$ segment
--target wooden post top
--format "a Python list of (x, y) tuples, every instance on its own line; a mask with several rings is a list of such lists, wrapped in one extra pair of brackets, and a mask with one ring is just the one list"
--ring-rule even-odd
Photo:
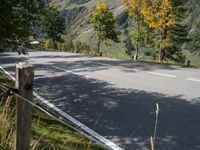
[(21, 62), (17, 64), (16, 63), (16, 68), (32, 68), (33, 66), (33, 65), (27, 62)]

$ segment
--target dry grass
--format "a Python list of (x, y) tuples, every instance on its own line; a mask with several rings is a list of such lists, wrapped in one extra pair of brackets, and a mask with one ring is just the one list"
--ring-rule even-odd
[(15, 131), (15, 117), (14, 117), (16, 110), (14, 106), (13, 108), (11, 104), (12, 102), (12, 96), (8, 96), (5, 100), (4, 96), (1, 101), (0, 108), (0, 126), (0, 147), (1, 145), (2, 149), (9, 150), (13, 149), (13, 145), (14, 139), (13, 139)]

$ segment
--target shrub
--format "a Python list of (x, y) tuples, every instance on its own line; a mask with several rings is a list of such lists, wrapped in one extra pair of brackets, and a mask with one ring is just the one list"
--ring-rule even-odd
[(62, 51), (68, 51), (73, 52), (74, 50), (74, 44), (72, 40), (71, 39), (69, 40), (65, 40), (65, 41), (62, 45), (62, 49), (61, 47)]
[(89, 45), (83, 42), (79, 41), (75, 41), (74, 44), (74, 49), (76, 53), (83, 53), (90, 54), (92, 51)]

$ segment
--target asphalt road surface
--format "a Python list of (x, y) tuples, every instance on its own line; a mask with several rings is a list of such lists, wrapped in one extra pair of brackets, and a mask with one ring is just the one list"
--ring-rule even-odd
[(160, 108), (156, 138), (156, 150), (200, 150), (200, 70), (196, 69), (184, 68), (172, 66), (144, 63), (130, 63), (113, 59), (92, 57), (88, 57), (80, 55), (58, 52), (30, 52), (28, 56), (19, 56), (15, 53), (6, 53), (0, 54), (0, 65), (4, 67), (8, 72), (15, 72), (15, 64), (22, 61), (26, 61), (34, 64), (35, 70), (35, 91), (55, 105), (89, 127), (126, 150), (150, 150), (150, 145), (149, 137), (153, 135), (155, 120), (156, 103), (158, 103)]

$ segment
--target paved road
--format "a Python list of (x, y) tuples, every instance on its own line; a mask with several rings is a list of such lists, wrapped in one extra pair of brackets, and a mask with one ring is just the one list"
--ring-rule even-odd
[(149, 137), (153, 134), (155, 118), (156, 103), (159, 103), (160, 111), (158, 122), (157, 137), (157, 142), (156, 147), (160, 150), (200, 150), (200, 70), (155, 64), (141, 63), (129, 63), (117, 60), (103, 58), (87, 57), (79, 55), (54, 52), (32, 52), (27, 56), (18, 56), (17, 54), (9, 53), (0, 54), (0, 64), (9, 71), (13, 73), (15, 63), (22, 61), (27, 61), (34, 64), (35, 68), (35, 90), (41, 95), (60, 108), (99, 133), (125, 149), (132, 150), (150, 150)]

